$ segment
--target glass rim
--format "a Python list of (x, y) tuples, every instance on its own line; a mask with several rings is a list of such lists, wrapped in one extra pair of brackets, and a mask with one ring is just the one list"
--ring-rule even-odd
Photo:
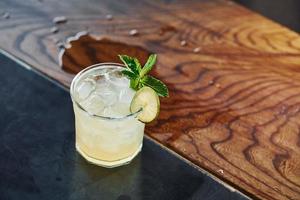
[(78, 73), (76, 75), (73, 79), (71, 83), (70, 90), (70, 95), (73, 103), (82, 111), (89, 115), (90, 117), (97, 118), (105, 120), (123, 120), (132, 117), (136, 117), (142, 110), (142, 108), (137, 111), (133, 113), (128, 114), (120, 117), (111, 117), (93, 114), (90, 114), (87, 110), (82, 107), (73, 95), (75, 91), (75, 86), (77, 82), (83, 75), (87, 73), (91, 70), (99, 67), (100, 69), (103, 68), (103, 69), (109, 66), (115, 67), (118, 68), (125, 68), (125, 65), (119, 63), (107, 62), (103, 62), (105, 63), (100, 63), (94, 64), (85, 68)]

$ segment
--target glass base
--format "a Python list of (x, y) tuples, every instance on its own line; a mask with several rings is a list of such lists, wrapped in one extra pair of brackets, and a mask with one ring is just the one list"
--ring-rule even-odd
[(134, 157), (140, 152), (142, 148), (142, 143), (135, 153), (131, 156), (127, 157), (123, 159), (112, 161), (108, 161), (96, 159), (89, 156), (81, 150), (79, 146), (76, 143), (76, 149), (79, 154), (83, 157), (90, 163), (103, 167), (108, 168), (112, 168), (124, 165), (129, 164)]

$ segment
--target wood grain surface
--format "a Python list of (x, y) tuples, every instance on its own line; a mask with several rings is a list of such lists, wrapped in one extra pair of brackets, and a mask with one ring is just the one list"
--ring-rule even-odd
[[(0, 42), (0, 48), (12, 54), (47, 75), (68, 86), (74, 74), (69, 72), (78, 72), (82, 63), (90, 64), (110, 58), (115, 54), (114, 50), (122, 48), (122, 52), (131, 52), (140, 58), (151, 52), (156, 52), (159, 56), (157, 66), (153, 74), (167, 83), (170, 89), (170, 98), (161, 99), (161, 113), (157, 121), (147, 126), (146, 132), (149, 136), (244, 192), (261, 199), (300, 199), (300, 77), (300, 39), (299, 35), (265, 18), (229, 1), (218, 0), (204, 1), (144, 0), (128, 1), (93, 0), (85, 1), (75, 0), (71, 1), (45, 0), (1, 0), (0, 5)], [(76, 55), (68, 43), (68, 38), (82, 31), (88, 31), (99, 40), (88, 45), (83, 42)], [(62, 46), (69, 48), (65, 52), (77, 65), (62, 69), (59, 59)], [(111, 41), (115, 46), (108, 55), (103, 55), (103, 41)], [(62, 15), (67, 17), (67, 23), (53, 24), (53, 18)], [(139, 33), (133, 36), (128, 33), (135, 28)], [(58, 33), (51, 33), (53, 25), (58, 28)], [(111, 14), (113, 18), (107, 19), (106, 14)], [(10, 17), (5, 16), (4, 12), (8, 12)]]

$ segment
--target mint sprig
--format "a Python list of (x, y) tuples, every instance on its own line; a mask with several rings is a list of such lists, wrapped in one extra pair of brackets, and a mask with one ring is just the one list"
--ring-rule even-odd
[(126, 67), (127, 68), (121, 72), (130, 79), (130, 87), (136, 91), (145, 86), (151, 87), (159, 96), (164, 97), (168, 97), (169, 95), (167, 86), (161, 81), (147, 74), (151, 71), (151, 70), (156, 62), (156, 58), (157, 58), (156, 54), (151, 54), (148, 59), (146, 63), (142, 68), (141, 65), (137, 58), (133, 58), (126, 55), (119, 55), (119, 57)]

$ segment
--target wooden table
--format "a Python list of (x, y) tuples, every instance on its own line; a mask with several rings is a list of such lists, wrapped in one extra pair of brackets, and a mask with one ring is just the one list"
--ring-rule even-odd
[[(77, 0), (65, 2), (56, 0), (40, 1), (2, 0), (0, 4), (0, 12), (10, 12), (0, 19), (0, 48), (62, 84), (68, 87), (74, 74), (68, 72), (76, 72), (86, 65), (115, 58), (117, 53), (127, 52), (142, 59), (150, 52), (158, 52), (159, 60), (154, 74), (167, 83), (170, 89), (170, 98), (162, 99), (160, 118), (146, 128), (147, 135), (228, 183), (253, 197), (265, 199), (300, 199), (300, 141), (299, 137), (300, 85), (300, 39), (299, 35), (265, 18), (229, 1), (218, 0), (206, 1), (174, 1), (170, 0), (158, 1), (126, 1), (95, 0), (83, 1)], [(74, 48), (67, 49), (63, 60), (67, 65), (62, 69), (59, 62), (60, 42), (66, 42), (67, 38), (81, 31), (88, 31), (100, 40), (94, 41), (86, 36), (79, 42), (72, 42)], [(60, 31), (54, 34), (52, 18), (63, 15), (67, 17), (67, 22), (56, 25)], [(133, 37), (128, 33), (135, 28), (139, 32)], [(106, 14), (112, 14), (112, 19)]]

